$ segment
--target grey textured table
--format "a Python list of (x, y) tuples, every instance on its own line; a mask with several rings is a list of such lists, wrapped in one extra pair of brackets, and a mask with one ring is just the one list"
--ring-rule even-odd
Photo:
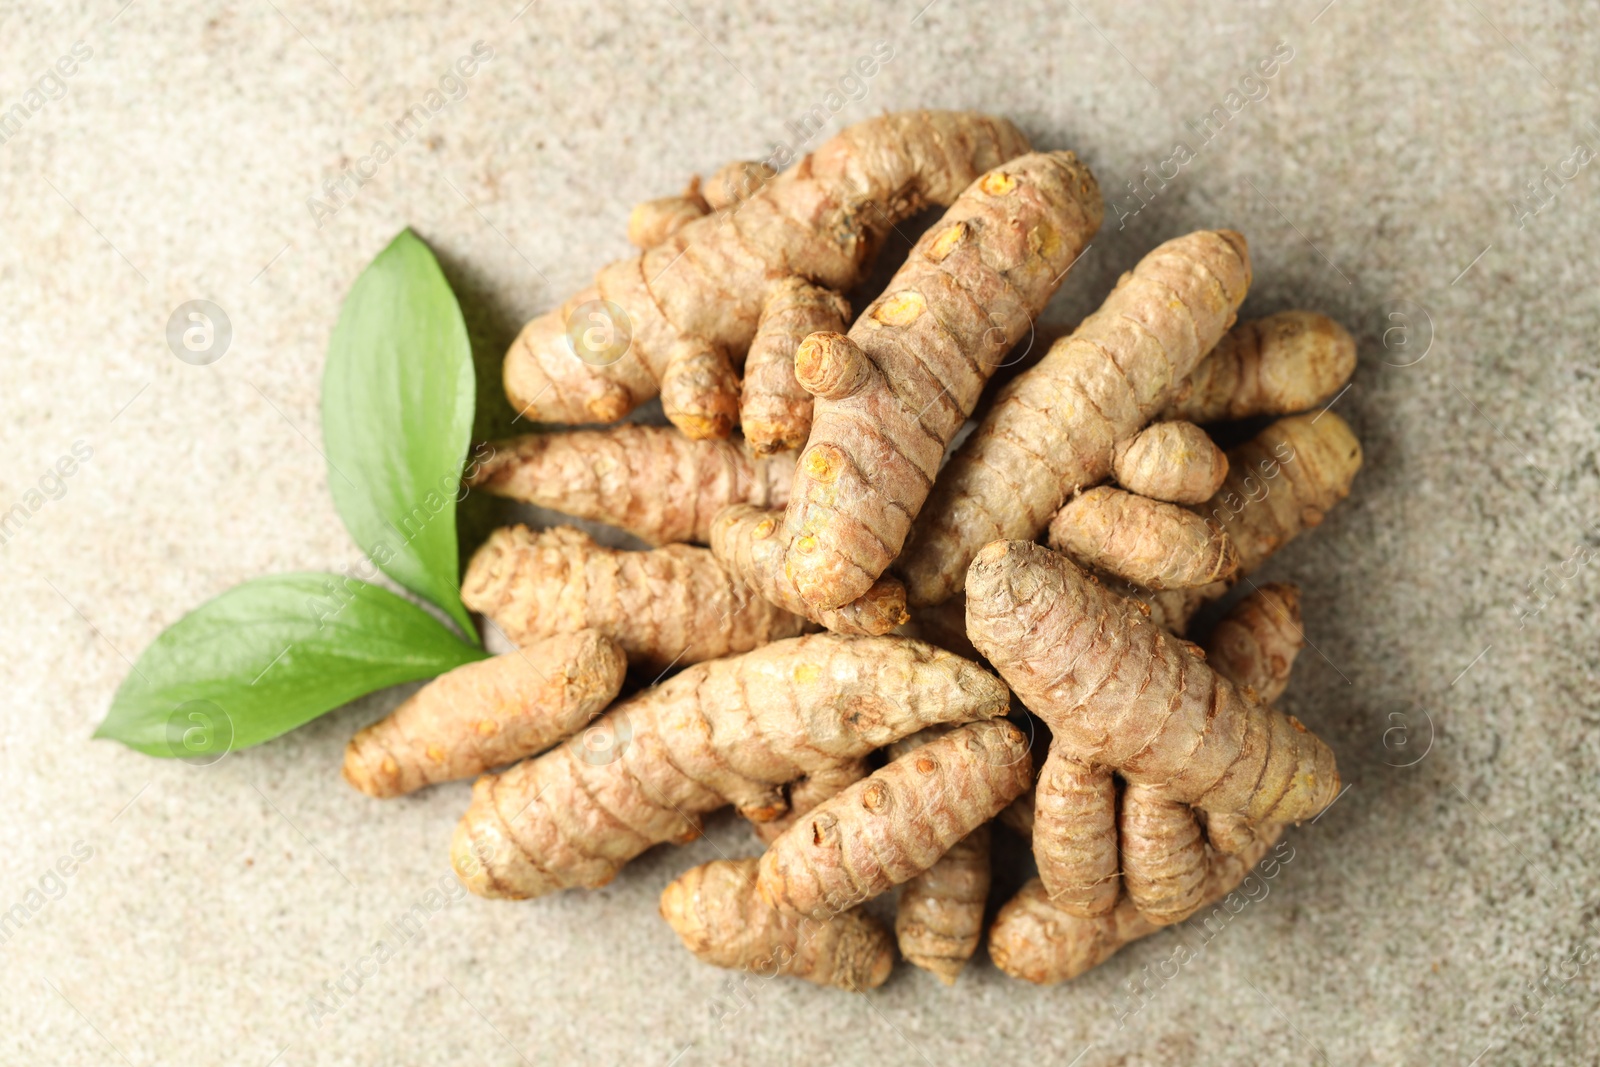
[[(1594, 1063), (1600, 1041), (1597, 743), (1597, 404), (1596, 169), (1574, 145), (1600, 149), (1597, 8), (1484, 0), (1109, 4), (693, 4), (256, 2), (173, 4), (0, 4), (0, 104), (11, 117), (0, 152), (1, 512), (45, 489), (0, 547), (5, 584), (1, 908), (24, 911), (0, 936), (0, 1061), (6, 1064), (869, 1063)], [(206, 769), (158, 761), (88, 738), (133, 656), (190, 607), (264, 571), (353, 568), (361, 559), (330, 504), (319, 446), (318, 390), (325, 345), (344, 290), (397, 229), (411, 223), (439, 252), (490, 363), (524, 319), (577, 290), (600, 264), (623, 254), (626, 210), (724, 162), (800, 141), (799, 123), (880, 40), (893, 54), (827, 128), (889, 108), (980, 108), (1016, 119), (1041, 146), (1075, 148), (1118, 206), (1048, 316), (1073, 322), (1154, 242), (1197, 227), (1236, 226), (1252, 240), (1257, 278), (1245, 314), (1308, 306), (1336, 315), (1360, 337), (1360, 368), (1337, 406), (1362, 436), (1368, 460), (1352, 498), (1269, 569), (1303, 585), (1311, 641), (1284, 704), (1330, 739), (1351, 788), (1317, 824), (1291, 832), (1294, 858), (1255, 903), (1170, 980), (1161, 969), (1184, 932), (1149, 939), (1067, 987), (1033, 989), (977, 962), (951, 991), (909, 968), (868, 997), (758, 981), (743, 993), (687, 955), (655, 913), (657, 892), (681, 868), (755, 845), (727, 819), (692, 848), (654, 850), (605, 889), (518, 904), (452, 901), (326, 1016), (309, 1009), (430, 889), (453, 886), (444, 850), (467, 785), (378, 805), (339, 782), (343, 741), (399, 698), (385, 692)], [(199, 297), (223, 306), (234, 330), (226, 357), (207, 367), (179, 362), (163, 339), (173, 309)], [(375, 171), (360, 160), (480, 40), (493, 56)], [(1138, 200), (1130, 192), (1183, 142), (1194, 158)], [(93, 453), (59, 484), (47, 472), (75, 448)], [(1271, 79), (1242, 82), (1273, 51), (1289, 55)], [(1148, 983), (1149, 1005), (1126, 1016), (1128, 982)]]

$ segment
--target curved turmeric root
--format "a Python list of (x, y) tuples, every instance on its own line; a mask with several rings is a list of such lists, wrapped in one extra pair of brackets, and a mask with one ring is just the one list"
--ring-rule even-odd
[(1233, 576), (1240, 562), (1226, 534), (1187, 509), (1108, 486), (1100, 486), (1084, 492), (1067, 503), (1049, 524), (1048, 545), (1087, 566), (1106, 571), (1147, 589), (1198, 588)]
[[(592, 287), (527, 325), (506, 354), (503, 382), (512, 405), (534, 422), (612, 422), (657, 394), (682, 340), (736, 362), (749, 346), (771, 289), (794, 274), (834, 291), (845, 292), (865, 277), (875, 252), (894, 225), (930, 204), (948, 204), (980, 174), (1029, 150), (1026, 139), (1010, 122), (972, 113), (916, 111), (881, 116), (849, 127), (795, 166), (741, 196), (714, 178), (702, 195), (725, 209), (684, 222), (662, 237), (663, 226), (654, 227), (649, 240), (660, 240), (638, 256), (602, 267)], [(685, 386), (705, 386), (706, 393), (681, 398), (679, 427), (692, 436), (726, 434), (727, 424), (713, 413), (738, 410), (738, 384), (712, 360), (685, 376)]]
[(560, 527), (535, 533), (520, 525), (496, 530), (470, 560), (461, 586), (464, 605), (487, 616), (516, 644), (523, 645), (549, 635), (593, 628), (613, 638), (623, 647), (633, 668), (656, 671), (742, 652), (802, 632), (806, 621), (755, 595), (720, 565), (708, 550), (675, 544), (645, 553), (603, 548), (576, 528)]
[(490, 493), (618, 527), (653, 545), (687, 542), (708, 544), (712, 519), (722, 509), (735, 502), (781, 508), (788, 500), (796, 456), (786, 453), (758, 458), (734, 441), (692, 441), (673, 428), (624, 424), (605, 429), (531, 434), (492, 444), (492, 457), (480, 464), (468, 484)]
[[(896, 911), (895, 932), (900, 951), (907, 961), (934, 974), (944, 985), (952, 985), (976, 951), (982, 937), (984, 913), (991, 879), (989, 827), (984, 824), (959, 841), (926, 870), (902, 884)], [(887, 750), (891, 759), (896, 759), (948, 732), (945, 728), (931, 728), (895, 743)]]
[(475, 782), (471, 807), (458, 826), (452, 848), (452, 864), (470, 891), (485, 896), (527, 898), (565, 887), (604, 885), (630, 859), (656, 844), (697, 838), (702, 815), (730, 803), (754, 821), (768, 821), (785, 814), (784, 784), (855, 758), (930, 725), (1002, 716), (1010, 703), (1004, 684), (969, 662), (912, 639), (818, 634), (774, 643), (742, 655), (698, 664), (612, 707), (585, 732), (550, 752)]
[(1052, 900), (1068, 913), (1089, 917), (1107, 914), (1115, 905), (1120, 891), (1116, 788), (1110, 770), (1091, 767), (1072, 758), (1061, 744), (1052, 743), (1037, 785), (1030, 829), (1039, 874)]
[(756, 859), (714, 861), (689, 870), (662, 890), (660, 912), (691, 953), (703, 962), (720, 967), (750, 971), (764, 978), (782, 974), (854, 992), (878, 987), (888, 978), (893, 966), (893, 948), (886, 930), (873, 918), (853, 910), (819, 922), (781, 912), (762, 901), (755, 889)]
[(616, 698), (628, 666), (621, 647), (595, 630), (552, 636), (522, 650), (460, 666), (432, 680), (383, 719), (360, 730), (347, 745), (343, 769), (345, 779), (358, 790), (374, 797), (395, 797), (434, 783), (467, 777), (542, 751), (581, 728)]
[[(849, 304), (842, 296), (795, 277), (776, 285), (764, 304), (758, 326), (745, 361), (739, 408), (742, 431), (757, 456), (799, 448), (805, 444), (811, 429), (813, 398), (796, 380), (794, 356), (800, 344), (813, 332), (842, 332), (849, 325)], [(782, 507), (786, 500), (772, 500), (769, 506)]]
[[(1075, 490), (1101, 482), (1112, 472), (1115, 445), (1138, 432), (1167, 402), (1174, 390), (1230, 326), (1250, 284), (1251, 270), (1244, 237), (1231, 231), (1200, 231), (1159, 245), (1122, 279), (1098, 311), (1053, 346), (1039, 363), (1004, 386), (983, 422), (948, 462), (896, 570), (906, 582), (912, 605), (936, 604), (959, 590), (968, 565), (983, 545), (996, 539), (1034, 538)], [(793, 508), (803, 497), (798, 478)]]
[[(1131, 899), (1124, 898), (1110, 914), (1097, 918), (1082, 918), (1065, 911), (1050, 900), (1039, 880), (1031, 880), (1001, 910), (990, 929), (989, 949), (997, 968), (1013, 977), (1039, 984), (1052, 984), (1070, 980), (1099, 965), (1129, 943), (1163, 929), (1143, 916)], [(1208, 861), (1201, 907), (1211, 906), (1227, 898), (1263, 859), (1281, 832), (1281, 826), (1272, 826), (1270, 832), (1239, 855), (1211, 854)]]
[(909, 620), (904, 586), (891, 576), (878, 579), (860, 598), (835, 608), (818, 610), (803, 599), (786, 565), (786, 543), (778, 536), (781, 514), (752, 505), (733, 505), (718, 515), (711, 532), (711, 552), (738, 580), (784, 610), (804, 616), (836, 633), (880, 635)]
[(1356, 368), (1355, 341), (1344, 328), (1326, 316), (1308, 311), (1287, 311), (1260, 319), (1239, 323), (1220, 340), (1177, 391), (1161, 417), (1203, 423), (1265, 415), (1285, 415), (1307, 410), (1334, 396)]
[(1156, 500), (1188, 505), (1204, 503), (1220, 488), (1228, 470), (1228, 459), (1202, 428), (1193, 423), (1181, 421), (1154, 422), (1137, 434), (1119, 443), (1113, 452), (1113, 472), (1118, 483), (1129, 491)]
[(974, 561), (967, 579), (968, 635), (1030, 710), (1046, 721), (1055, 739), (1078, 758), (1120, 772), (1127, 782), (1160, 786), (1168, 799), (1215, 811), (1239, 813), (1253, 821), (1295, 821), (1316, 815), (1338, 795), (1339, 778), (1331, 750), (1293, 718), (1244, 697), (1236, 686), (1216, 674), (1183, 642), (1153, 624), (1135, 605), (1101, 586), (1066, 558), (1030, 542), (989, 544)]
[(1031, 783), (1032, 771), (1026, 737), (1007, 721), (997, 720), (964, 725), (898, 759), (820, 806), (774, 842), (760, 861), (758, 883), (763, 898), (782, 910), (819, 918), (847, 910), (928, 869), (958, 841), (989, 820)]
[(848, 334), (812, 334), (794, 356), (797, 380), (815, 397), (812, 426), (779, 534), (787, 552), (782, 569), (807, 603), (820, 610), (836, 608), (866, 594), (898, 553), (933, 483), (948, 443), (974, 407), (984, 384), (1031, 325), (1102, 220), (1101, 196), (1090, 172), (1069, 152), (1026, 155), (988, 173), (963, 192), (940, 222), (923, 235), (885, 291), (856, 321)]
[(1161, 788), (1129, 782), (1123, 792), (1118, 820), (1123, 882), (1128, 897), (1144, 918), (1159, 926), (1186, 920), (1203, 902), (1207, 872), (1206, 843), (1194, 810), (1187, 805), (1169, 800)]

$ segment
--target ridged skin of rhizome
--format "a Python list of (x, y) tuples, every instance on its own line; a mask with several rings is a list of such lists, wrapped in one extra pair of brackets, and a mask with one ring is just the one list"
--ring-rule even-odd
[(471, 808), (458, 827), (451, 855), (457, 873), (471, 891), (485, 896), (532, 897), (563, 887), (604, 885), (629, 860), (657, 843), (698, 837), (701, 815), (731, 803), (757, 823), (781, 817), (788, 808), (783, 786), (815, 772), (824, 773), (930, 725), (993, 718), (1006, 712), (1010, 698), (1002, 682), (968, 661), (909, 638), (817, 634), (771, 644), (743, 655), (699, 664), (613, 707), (582, 734), (540, 757), (476, 781)]
[(1130, 782), (1160, 787), (1168, 799), (1219, 812), (1241, 814), (1251, 821), (1296, 821), (1316, 815), (1338, 795), (1339, 778), (1331, 750), (1296, 720), (1250, 698), (1215, 672), (1184, 642), (1152, 623), (1136, 604), (1109, 591), (1065, 557), (1030, 542), (1001, 542), (986, 545), (969, 570), (967, 587), (968, 635), (1029, 709), (1046, 721), (1054, 738), (1087, 763), (1114, 769)]
[(633, 669), (657, 671), (741, 652), (804, 632), (805, 620), (756, 595), (703, 548), (677, 544), (641, 553), (603, 547), (575, 528), (561, 527), (535, 532), (521, 525), (496, 530), (470, 560), (462, 584), (463, 603), (490, 619), (511, 641), (520, 645), (554, 634), (595, 628), (621, 644)]
[(758, 457), (737, 441), (691, 440), (673, 428), (628, 423), (606, 429), (530, 434), (493, 444), (491, 457), (479, 464), (470, 484), (493, 494), (618, 527), (653, 545), (687, 542), (709, 544), (712, 518), (733, 503), (780, 507), (787, 503), (796, 457), (792, 452)]
[(819, 609), (835, 608), (867, 593), (900, 551), (913, 520), (926, 500), (949, 441), (973, 409), (987, 380), (1024, 336), (1102, 220), (1102, 198), (1092, 175), (1070, 152), (1057, 152), (1019, 158), (979, 178), (919, 241), (884, 292), (856, 321), (847, 336), (817, 334), (805, 341), (795, 356), (797, 378), (816, 396), (811, 434), (798, 466), (781, 532), (787, 548), (786, 570), (805, 601)]
[[(1051, 900), (1039, 879), (1032, 879), (1001, 909), (989, 931), (989, 951), (997, 967), (1008, 975), (1034, 983), (1049, 984), (1068, 981), (1101, 964), (1127, 944), (1163, 929), (1142, 915), (1134, 901), (1125, 896), (1112, 911), (1100, 917), (1087, 918), (1068, 913)], [(1283, 827), (1272, 825), (1239, 855), (1209, 854), (1200, 907), (1216, 905), (1241, 884), (1277, 841)]]
[(988, 415), (945, 467), (896, 572), (905, 580), (912, 605), (937, 604), (960, 590), (968, 564), (984, 544), (997, 539), (1031, 539), (1040, 532), (1073, 492), (1104, 480), (1111, 472), (1116, 446), (1147, 424), (1231, 325), (1250, 284), (1251, 269), (1245, 240), (1233, 231), (1200, 231), (1161, 244), (1121, 279), (1100, 309), (1054, 345), (1040, 362), (1001, 389)]
[[(840, 293), (861, 281), (891, 227), (928, 206), (948, 204), (979, 175), (1029, 150), (1027, 139), (1008, 121), (968, 112), (914, 111), (880, 116), (849, 128), (736, 204), (688, 223), (642, 254), (604, 266), (591, 287), (526, 326), (505, 357), (504, 382), (511, 404), (533, 421), (575, 423), (614, 421), (658, 394), (675, 347), (686, 341), (741, 355), (750, 344), (771, 291), (795, 274)], [(568, 331), (568, 316), (593, 299), (621, 308), (627, 323), (603, 322), (610, 331), (625, 325), (632, 338), (620, 356), (588, 363), (575, 352)], [(727, 427), (696, 425), (692, 417), (679, 425), (693, 436), (726, 436)], [(732, 409), (738, 410), (738, 380), (730, 380)]]
[(688, 870), (661, 893), (660, 912), (690, 951), (702, 961), (715, 966), (750, 971), (763, 975), (782, 974), (849, 991), (875, 988), (885, 982), (893, 967), (893, 946), (888, 934), (875, 919), (852, 909), (819, 922), (782, 912), (761, 899), (756, 888), (756, 859), (714, 861)]

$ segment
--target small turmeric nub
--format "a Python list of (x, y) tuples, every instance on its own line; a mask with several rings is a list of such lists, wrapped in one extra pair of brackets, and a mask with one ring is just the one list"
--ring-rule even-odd
[(952, 985), (977, 950), (983, 933), (983, 919), (991, 878), (990, 828), (985, 824), (957, 842), (927, 870), (913, 877), (902, 886), (896, 912), (895, 933), (901, 954), (909, 962), (933, 974), (945, 985)]
[(796, 351), (809, 336), (822, 331), (840, 332), (847, 328), (850, 310), (847, 300), (833, 292), (813, 285), (799, 278), (788, 278), (779, 283), (767, 297), (745, 363), (740, 398), (740, 422), (745, 438), (758, 456), (802, 447), (810, 433), (813, 397), (796, 378)]
[(1227, 457), (1200, 426), (1184, 421), (1156, 422), (1117, 445), (1113, 457), (1113, 472), (1118, 483), (1127, 490), (1152, 499), (1187, 505), (1203, 503), (1220, 488), (1228, 469)]
[(661, 244), (685, 225), (709, 213), (712, 207), (701, 194), (698, 176), (692, 178), (683, 194), (644, 201), (633, 208), (627, 224), (627, 236), (630, 243), (643, 251)]
[[(982, 936), (984, 914), (991, 879), (989, 827), (984, 824), (950, 847), (934, 864), (902, 885), (896, 909), (895, 934), (902, 956), (913, 965), (929, 971), (945, 985), (952, 985), (976, 951)], [(887, 749), (890, 759), (897, 759), (949, 732), (948, 726), (927, 729), (895, 743)], [(925, 759), (916, 763), (918, 774), (931, 775), (937, 768), (936, 762)]]

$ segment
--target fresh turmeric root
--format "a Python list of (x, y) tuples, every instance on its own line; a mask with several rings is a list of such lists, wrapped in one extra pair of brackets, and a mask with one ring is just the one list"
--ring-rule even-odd
[(1230, 451), (1230, 469), (1222, 489), (1198, 509), (1203, 516), (1220, 524), (1238, 551), (1240, 575), (1252, 573), (1273, 553), (1304, 530), (1320, 524), (1329, 509), (1348, 495), (1352, 481), (1362, 462), (1362, 448), (1347, 424), (1337, 414), (1326, 410), (1315, 415), (1297, 415), (1278, 420), (1248, 442)]
[(653, 672), (741, 652), (803, 632), (806, 621), (757, 596), (726, 571), (706, 549), (676, 544), (642, 553), (603, 548), (579, 530), (565, 526), (534, 533), (520, 525), (496, 530), (470, 560), (461, 586), (464, 605), (487, 616), (519, 647), (552, 634), (595, 628), (619, 642), (634, 668)]
[(1238, 324), (1223, 337), (1178, 390), (1161, 417), (1205, 423), (1264, 415), (1280, 416), (1307, 410), (1334, 397), (1356, 368), (1356, 348), (1353, 338), (1337, 323), (1323, 315), (1307, 311), (1289, 311)]
[[(991, 952), (1002, 971), (1040, 983), (1070, 979), (1103, 961), (1124, 944), (1188, 915), (1228, 894), (1282, 834), (1282, 823), (1253, 823), (1236, 814), (1184, 809), (1168, 803), (1160, 793), (1130, 786), (1135, 799), (1132, 812), (1125, 796), (1121, 815), (1121, 851), (1129, 895), (1103, 919), (1073, 906), (1072, 898), (1051, 894), (1046, 877), (1030, 882), (1001, 912), (991, 932)], [(1269, 585), (1241, 601), (1208, 638), (1208, 663), (1233, 683), (1246, 686), (1251, 675), (1269, 674), (1280, 691), (1302, 640), (1299, 631), (1298, 592), (1291, 586)], [(1247, 655), (1218, 655), (1237, 640), (1231, 633), (1241, 627), (1255, 634)], [(1195, 839), (1192, 820), (1198, 818), (1210, 853)], [(1275, 617), (1278, 609), (1293, 613), (1292, 631)], [(1200, 892), (1193, 890), (1197, 871), (1200, 876)], [(1196, 894), (1200, 904), (1189, 907)], [(1035, 837), (1036, 854), (1042, 839)]]
[[(1236, 603), (1209, 633), (1204, 644), (1207, 662), (1219, 674), (1264, 702), (1274, 702), (1287, 686), (1293, 662), (1305, 644), (1297, 586), (1271, 582), (1256, 589)], [(1199, 812), (1201, 824), (1211, 847), (1226, 854), (1241, 854), (1268, 831), (1233, 813)]]
[(991, 830), (984, 824), (953, 845), (932, 867), (904, 882), (897, 906), (895, 932), (901, 955), (911, 964), (933, 973), (944, 985), (953, 985), (968, 961), (974, 956), (982, 939), (984, 914), (991, 880)]
[[(1070, 980), (1101, 964), (1127, 944), (1163, 929), (1144, 916), (1131, 898), (1125, 898), (1108, 914), (1095, 918), (1083, 918), (1066, 911), (1051, 900), (1038, 879), (1033, 879), (1013, 898), (1002, 907), (989, 932), (989, 952), (997, 967), (1008, 975), (1037, 984), (1053, 984)], [(1263, 859), (1282, 831), (1277, 825), (1238, 856), (1212, 852), (1208, 857), (1201, 907), (1217, 904), (1234, 891)]]
[[(739, 406), (740, 424), (746, 439), (757, 456), (797, 449), (804, 445), (811, 429), (813, 398), (795, 378), (795, 352), (809, 334), (821, 332), (842, 333), (849, 325), (850, 309), (844, 297), (798, 278), (789, 278), (775, 286), (764, 304), (758, 326), (745, 363)], [(787, 500), (772, 500), (769, 506), (782, 507)]]
[[(909, 962), (934, 974), (944, 985), (952, 985), (978, 948), (983, 932), (983, 921), (991, 878), (989, 826), (980, 826), (956, 843), (929, 868), (902, 884), (896, 910), (895, 933), (901, 955)], [(894, 760), (948, 732), (946, 728), (931, 728), (895, 743), (887, 751)]]
[(1026, 737), (1010, 723), (999, 719), (962, 726), (898, 759), (814, 809), (806, 818), (775, 841), (760, 861), (758, 883), (763, 898), (782, 910), (818, 918), (847, 910), (928, 869), (956, 843), (989, 820), (1031, 783), (1032, 771)]
[(1282, 583), (1270, 583), (1259, 587), (1243, 598), (1215, 625), (1204, 644), (1207, 662), (1220, 674), (1254, 694), (1260, 702), (1273, 703), (1287, 686), (1293, 662), (1305, 643), (1298, 587)]
[(693, 955), (713, 966), (749, 971), (764, 978), (782, 974), (851, 992), (880, 987), (892, 971), (894, 957), (889, 935), (874, 918), (852, 910), (818, 921), (782, 912), (765, 903), (755, 890), (756, 859), (714, 861), (689, 870), (667, 886), (660, 897), (660, 912)]
[(835, 609), (868, 593), (898, 553), (937, 473), (948, 443), (971, 412), (986, 381), (1031, 324), (1101, 221), (1103, 203), (1093, 177), (1070, 152), (1028, 155), (989, 172), (961, 194), (941, 221), (924, 234), (885, 290), (845, 334), (812, 334), (795, 353), (796, 378), (815, 398), (811, 431), (778, 536), (785, 553), (780, 571), (809, 605), (818, 610)]
[(989, 544), (974, 561), (967, 579), (968, 635), (1030, 710), (1045, 720), (1056, 740), (1081, 760), (1120, 772), (1128, 782), (1162, 787), (1167, 798), (1213, 811), (1238, 813), (1253, 821), (1295, 821), (1316, 815), (1338, 795), (1339, 778), (1331, 750), (1295, 720), (1245, 697), (1236, 686), (1216, 674), (1183, 642), (1151, 623), (1135, 605), (1101, 586), (1066, 558), (1030, 542)]
[[(1272, 554), (1308, 528), (1320, 524), (1327, 511), (1348, 495), (1363, 458), (1360, 446), (1347, 424), (1337, 414), (1326, 410), (1315, 415), (1299, 415), (1278, 420), (1249, 441), (1229, 451), (1229, 470), (1222, 489), (1195, 512), (1222, 529), (1238, 554), (1239, 566), (1233, 577), (1236, 581), (1256, 571)], [(1194, 613), (1207, 601), (1226, 594), (1229, 583), (1219, 582), (1201, 588), (1148, 592), (1126, 590), (1151, 608), (1153, 619), (1171, 632), (1182, 635)]]
[(1064, 910), (1087, 918), (1107, 914), (1116, 904), (1120, 890), (1115, 782), (1109, 769), (1093, 767), (1071, 757), (1063, 744), (1052, 743), (1038, 782), (1028, 829), (1040, 876), (1052, 900)]
[(1048, 526), (1049, 546), (1087, 566), (1103, 570), (1150, 590), (1202, 587), (1231, 577), (1240, 565), (1238, 556), (1226, 534), (1196, 514), (1177, 505), (1151, 499), (1109, 486), (1098, 486), (1079, 495), (1066, 504)]
[(763, 186), (777, 176), (777, 172), (770, 162), (750, 161), (734, 161), (719, 168), (703, 183), (702, 193), (711, 210), (720, 211), (738, 204), (748, 199)]
[(1182, 421), (1164, 421), (1151, 424), (1134, 436), (1119, 443), (1113, 452), (1113, 472), (1118, 483), (1129, 491), (1156, 500), (1188, 505), (1204, 503), (1220, 488), (1228, 470), (1227, 456), (1198, 425)]
[(1123, 790), (1118, 818), (1118, 834), (1122, 866), (1122, 880), (1127, 896), (1144, 918), (1160, 926), (1186, 920), (1203, 903), (1208, 866), (1205, 840), (1194, 810), (1182, 803), (1169, 800), (1162, 788), (1130, 782)]
[(519, 651), (460, 666), (429, 682), (382, 720), (359, 731), (347, 746), (343, 770), (344, 778), (360, 791), (375, 797), (395, 797), (435, 783), (467, 777), (542, 751), (584, 726), (616, 697), (626, 673), (626, 658), (618, 643), (592, 629), (571, 634), (550, 636)]
[(455, 869), (470, 891), (485, 896), (527, 898), (565, 887), (604, 885), (629, 860), (657, 843), (695, 839), (702, 815), (730, 803), (752, 821), (770, 821), (786, 813), (784, 784), (857, 758), (927, 726), (1002, 716), (1010, 703), (1005, 685), (973, 664), (920, 642), (898, 637), (847, 637), (819, 634), (777, 642), (744, 654), (695, 665), (611, 708), (585, 732), (549, 753), (475, 782), (471, 807), (457, 828), (451, 854)]
[(803, 616), (834, 632), (880, 635), (909, 620), (904, 585), (892, 577), (880, 577), (863, 595), (837, 608), (817, 609), (804, 600), (787, 566), (786, 543), (778, 534), (782, 515), (753, 505), (734, 505), (718, 514), (711, 533), (711, 547), (715, 558), (744, 584), (759, 591), (762, 596), (783, 609)]
[[(1116, 444), (1135, 435), (1168, 402), (1173, 391), (1232, 324), (1252, 278), (1244, 237), (1231, 231), (1201, 231), (1159, 245), (1122, 279), (1099, 310), (1053, 346), (1038, 364), (1005, 385), (985, 419), (947, 463), (895, 571), (905, 580), (912, 606), (939, 603), (959, 590), (968, 565), (983, 545), (995, 539), (1034, 538), (1073, 492), (1102, 481), (1112, 472)], [(798, 476), (791, 511), (804, 499), (804, 473)]]
[(757, 457), (733, 441), (692, 441), (673, 428), (624, 424), (605, 429), (532, 434), (493, 444), (491, 457), (479, 465), (469, 484), (490, 493), (618, 527), (653, 545), (687, 542), (708, 544), (712, 517), (730, 504), (747, 503), (764, 507), (780, 507), (787, 503), (796, 457), (787, 453)]
[[(1129, 893), (1112, 909), (1086, 913), (1072, 896), (1051, 893), (1044, 859), (1040, 860), (1041, 877), (1031, 881), (1002, 908), (990, 932), (990, 952), (998, 967), (1010, 975), (1043, 984), (1069, 980), (1102, 962), (1126, 943), (1157, 931), (1161, 925), (1194, 914), (1189, 905), (1198, 856), (1201, 878), (1198, 908), (1212, 904), (1229, 894), (1281, 836), (1282, 823), (1252, 823), (1237, 814), (1191, 810), (1187, 820), (1181, 805), (1169, 805), (1157, 789), (1150, 798), (1172, 821), (1151, 826), (1143, 821), (1141, 787), (1129, 787), (1136, 797), (1132, 814), (1125, 800), (1121, 814), (1121, 842), (1115, 830), (1088, 836), (1102, 842), (1109, 836), (1113, 852), (1120, 849)], [(1037, 834), (1033, 820), (1020, 825), (1019, 831), (1033, 837), (1036, 856), (1052, 836), (1048, 824)], [(1244, 679), (1229, 672), (1233, 661), (1208, 657), (1220, 674), (1241, 685)], [(1197, 817), (1211, 851), (1197, 845), (1190, 820)], [(1108, 800), (1087, 806), (1103, 820), (1111, 807)], [(1269, 646), (1283, 632), (1275, 626), (1266, 635)], [(1039, 791), (1043, 799), (1050, 768), (1048, 760)], [(1276, 653), (1292, 661), (1295, 645)], [(1182, 907), (1162, 909), (1174, 899), (1185, 901)], [(1259, 594), (1263, 598), (1283, 595), (1276, 590)], [(1219, 638), (1215, 630), (1207, 643), (1214, 646)]]
[(664, 381), (678, 377), (684, 386), (668, 415), (690, 437), (725, 436), (738, 409), (739, 385), (731, 366), (748, 349), (773, 288), (794, 274), (831, 291), (845, 292), (865, 277), (878, 247), (894, 225), (931, 204), (948, 204), (980, 175), (1028, 150), (1027, 140), (1010, 122), (972, 113), (919, 111), (884, 115), (848, 128), (793, 167), (721, 210), (685, 221), (662, 236), (655, 226), (649, 250), (601, 269), (592, 288), (528, 324), (507, 353), (503, 376), (510, 404), (534, 422), (612, 422), (657, 394)]

